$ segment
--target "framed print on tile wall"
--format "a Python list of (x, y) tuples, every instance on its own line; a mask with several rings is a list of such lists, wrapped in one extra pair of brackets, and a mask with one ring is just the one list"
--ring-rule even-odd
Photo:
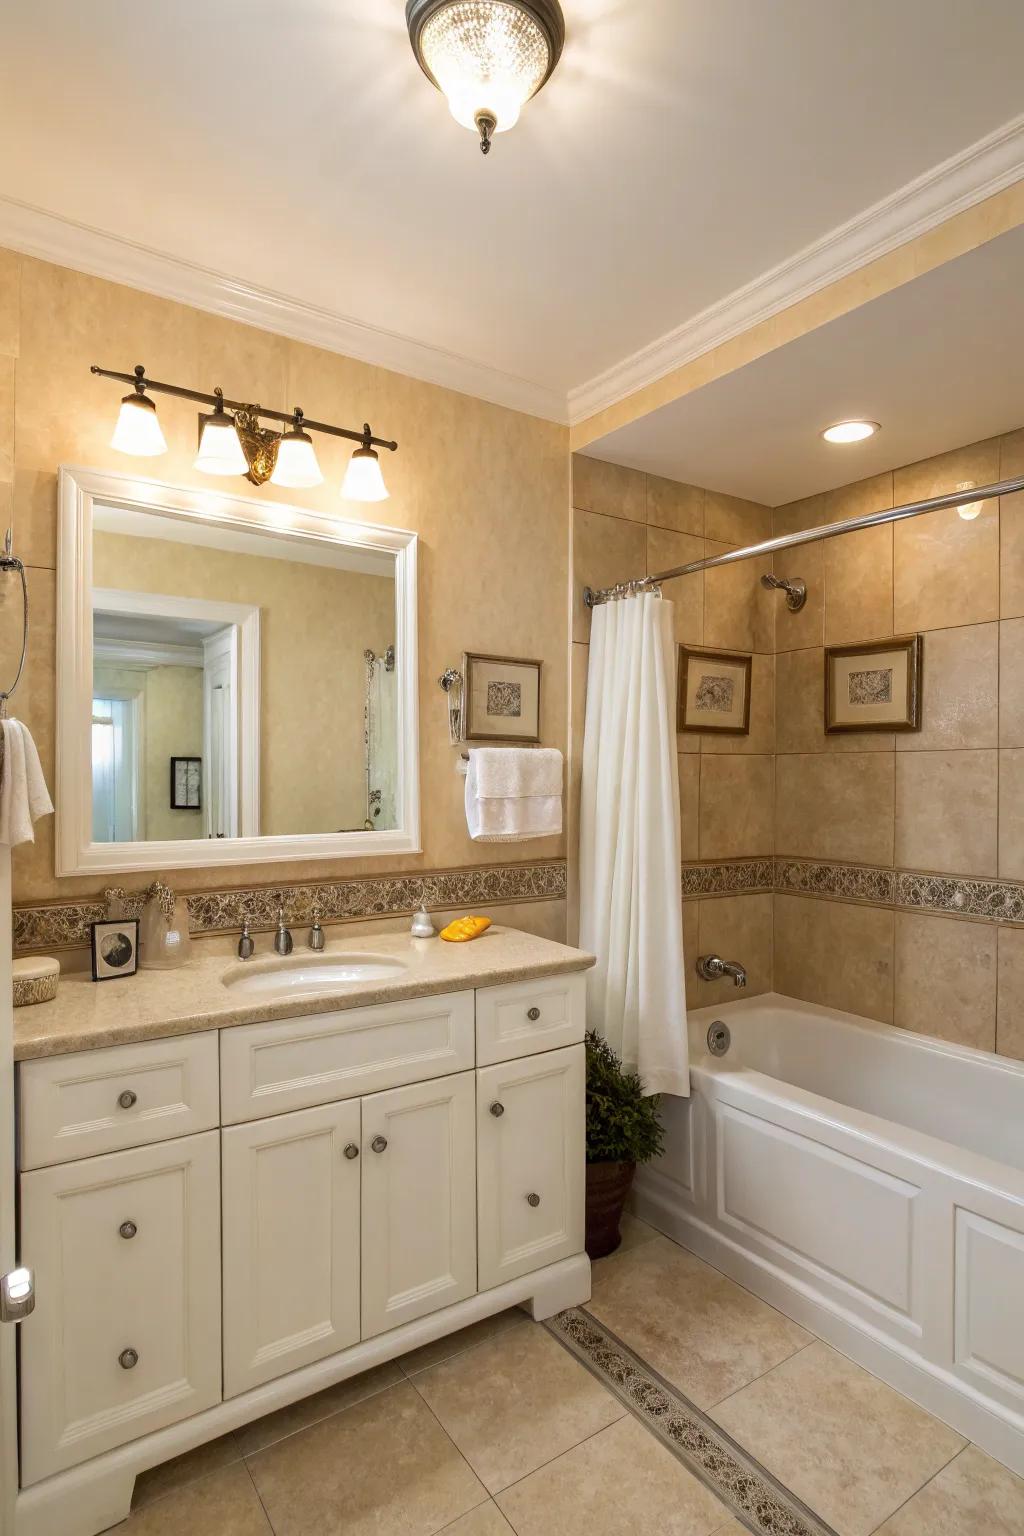
[(540, 743), (540, 699), (541, 661), (465, 653), (463, 659), (463, 675), (465, 683), (466, 740), (529, 744)]
[(681, 732), (713, 732), (725, 734), (749, 734), (752, 656), (691, 649), (679, 645), (677, 685), (677, 730)]
[(878, 642), (830, 647), (825, 650), (825, 732), (830, 733), (849, 731), (916, 731), (921, 729), (921, 687), (923, 660), (923, 635), (915, 634)]

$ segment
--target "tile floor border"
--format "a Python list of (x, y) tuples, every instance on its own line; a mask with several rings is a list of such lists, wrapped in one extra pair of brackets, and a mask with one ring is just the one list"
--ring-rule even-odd
[(633, 1414), (757, 1536), (837, 1536), (833, 1529), (798, 1499), (711, 1419), (625, 1345), (614, 1333), (581, 1309), (570, 1309), (549, 1320), (545, 1326), (563, 1346), (587, 1367)]

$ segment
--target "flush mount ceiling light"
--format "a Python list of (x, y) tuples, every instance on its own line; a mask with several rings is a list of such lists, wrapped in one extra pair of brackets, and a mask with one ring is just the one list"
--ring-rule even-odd
[[(242, 475), (258, 486), (267, 483), (286, 488), (309, 488), (324, 482), (310, 433), (316, 432), (358, 443), (343, 480), (342, 495), (348, 500), (379, 501), (389, 497), (375, 449), (397, 450), (397, 442), (374, 436), (368, 423), (359, 431), (307, 419), (299, 407), (288, 413), (227, 399), (219, 387), (209, 394), (147, 378), (141, 363), (131, 375), (93, 366), (92, 374), (131, 384), (136, 392), (122, 398), (120, 413), (111, 442), (112, 448), (130, 455), (151, 456), (168, 451), (154, 405), (146, 391), (187, 399), (214, 409), (199, 415), (199, 446), (193, 468), (218, 476)], [(286, 425), (287, 431), (263, 426), (261, 417)]]
[(460, 124), (479, 133), (482, 153), (489, 154), (493, 135), (513, 128), (525, 103), (544, 85), (556, 66), (564, 43), (564, 20), (558, 0), (407, 0), (406, 18), (414, 53), (425, 74), (447, 98), (452, 115)]
[(846, 420), (832, 425), (822, 431), (821, 436), (828, 442), (838, 444), (848, 444), (862, 441), (876, 434), (880, 429), (880, 423), (867, 420)]

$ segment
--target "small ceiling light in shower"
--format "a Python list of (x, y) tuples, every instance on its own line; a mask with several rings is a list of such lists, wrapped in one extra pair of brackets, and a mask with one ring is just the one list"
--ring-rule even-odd
[[(960, 518), (966, 521), (970, 521), (977, 518), (984, 504), (980, 501), (959, 505), (957, 509)], [(967, 480), (962, 482), (958, 482), (956, 487), (957, 491), (967, 491), (975, 488), (976, 482), (972, 480)]]
[(489, 154), (493, 135), (510, 129), (517, 122), (522, 106), (544, 85), (558, 62), (564, 42), (564, 20), (558, 0), (407, 0), (406, 18), (413, 49), (423, 71), (445, 95), (456, 121), (480, 135), (482, 153)]
[(297, 489), (313, 487), (322, 483), (324, 478), (317, 459), (311, 437), (302, 429), (301, 416), (297, 414), (293, 427), (284, 433), (279, 441), (275, 468), (270, 477), (270, 483), (281, 487)]
[(199, 414), (200, 436), (199, 447), (193, 467), (205, 473), (220, 476), (246, 475), (249, 467), (239, 439), (233, 418), (225, 412), (222, 404), (220, 400), (212, 414)]
[(880, 429), (880, 423), (867, 420), (848, 420), (833, 424), (822, 431), (821, 436), (828, 442), (838, 444), (848, 444), (862, 441), (875, 435)]
[(380, 466), (378, 455), (370, 445), (370, 428), (365, 426), (363, 445), (353, 452), (341, 488), (341, 495), (344, 499), (367, 502), (383, 501), (389, 497)]

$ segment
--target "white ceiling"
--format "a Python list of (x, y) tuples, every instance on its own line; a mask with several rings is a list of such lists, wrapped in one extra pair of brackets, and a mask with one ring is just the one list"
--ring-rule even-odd
[[(601, 439), (587, 449), (588, 455), (776, 506), (1024, 425), (1024, 228), (1019, 228)], [(859, 445), (829, 445), (818, 434), (831, 423), (854, 417), (878, 421), (884, 430)]]
[(1024, 4), (1008, 0), (565, 0), (568, 44), (555, 77), (486, 161), (415, 66), (405, 30), (403, 0), (89, 0), (34, 0), (4, 10), (0, 195), (388, 332), (380, 347), (390, 359), (396, 335), (533, 385), (556, 401), (1013, 117), (1021, 108)]

